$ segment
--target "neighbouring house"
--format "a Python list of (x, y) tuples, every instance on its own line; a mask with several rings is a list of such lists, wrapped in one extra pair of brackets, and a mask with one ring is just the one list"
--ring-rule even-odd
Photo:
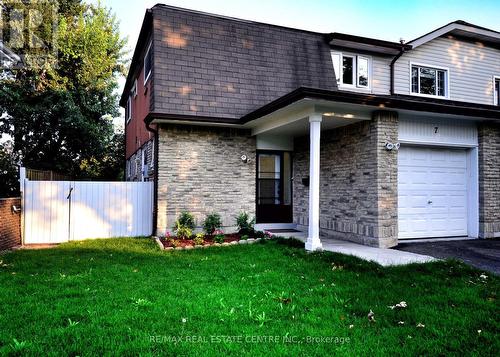
[(155, 179), (155, 233), (162, 236), (182, 210), (189, 210), (201, 220), (209, 212), (220, 212), (226, 227), (234, 226), (234, 216), (242, 210), (255, 215), (259, 228), (296, 229), (307, 232), (306, 250), (320, 249), (322, 235), (380, 247), (393, 247), (401, 240), (413, 238), (458, 237), (487, 238), (500, 237), (500, 32), (457, 20), (407, 43), (397, 43), (339, 33), (319, 33), (254, 22), (156, 4), (146, 13), (120, 104), (126, 108), (127, 180)]

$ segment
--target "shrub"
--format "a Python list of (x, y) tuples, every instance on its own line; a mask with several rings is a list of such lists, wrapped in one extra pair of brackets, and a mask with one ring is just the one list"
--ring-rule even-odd
[(176, 225), (174, 229), (176, 232), (176, 234), (177, 238), (182, 239), (186, 239), (190, 238), (192, 234), (192, 230), (188, 227), (181, 224), (179, 220), (177, 220), (176, 223)]
[(184, 211), (180, 213), (176, 222), (176, 227), (178, 227), (177, 222), (183, 227), (188, 228), (192, 231), (195, 227), (195, 220), (193, 215), (187, 211)]
[(245, 235), (253, 234), (254, 230), (255, 218), (251, 219), (250, 218), (249, 214), (246, 212), (241, 212), (236, 218), (236, 223), (239, 229), (239, 233)]
[(213, 234), (215, 230), (219, 229), (222, 225), (221, 216), (217, 213), (210, 213), (206, 218), (203, 223), (203, 229), (207, 235), (211, 235)]
[(239, 238), (242, 240), (248, 240), (249, 238), (249, 236), (245, 234), (246, 235), (243, 235)]
[(174, 239), (172, 238), (168, 238), (167, 241), (170, 245), (171, 246), (174, 248), (178, 247), (179, 245), (179, 240)]
[(223, 231), (219, 230), (216, 230), (214, 233), (214, 242), (217, 243), (223, 243), (225, 237)]
[(194, 244), (197, 245), (203, 245), (204, 243), (204, 237), (205, 237), (203, 233), (199, 233), (195, 235)]
[(254, 232), (255, 238), (265, 238), (265, 235), (263, 231), (256, 231)]

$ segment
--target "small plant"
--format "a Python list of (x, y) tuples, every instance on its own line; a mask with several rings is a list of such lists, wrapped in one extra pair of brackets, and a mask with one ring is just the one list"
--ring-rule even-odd
[(180, 226), (188, 228), (192, 231), (193, 230), (194, 230), (196, 224), (195, 223), (195, 219), (193, 215), (187, 211), (184, 211), (180, 213), (176, 222), (176, 228), (177, 226), (177, 222)]
[(222, 230), (215, 230), (214, 233), (214, 242), (217, 243), (223, 243), (225, 238), (224, 234)]
[(194, 244), (197, 245), (203, 245), (204, 243), (204, 237), (205, 237), (204, 233), (199, 233), (195, 235)]
[(246, 235), (242, 235), (240, 238), (240, 240), (248, 240), (249, 238), (249, 236), (245, 234)]
[(207, 235), (211, 235), (213, 234), (215, 230), (219, 229), (222, 225), (221, 216), (217, 213), (212, 213), (208, 215), (207, 216), (203, 223), (203, 229)]
[(180, 241), (173, 238), (169, 238), (167, 241), (171, 247), (176, 248), (178, 247), (180, 242), (178, 242)]
[(265, 238), (265, 233), (262, 231), (254, 231), (254, 234), (255, 238)]
[(264, 231), (264, 238), (269, 239), (271, 239), (273, 236), (273, 234), (269, 231)]
[(254, 230), (255, 218), (250, 219), (250, 217), (248, 213), (243, 211), (236, 217), (236, 223), (239, 229), (239, 233), (241, 234), (245, 234), (249, 235), (253, 234)]
[(189, 239), (192, 235), (192, 229), (188, 227), (181, 224), (179, 219), (176, 221), (176, 225), (174, 229), (176, 232), (176, 234), (177, 238), (182, 239)]

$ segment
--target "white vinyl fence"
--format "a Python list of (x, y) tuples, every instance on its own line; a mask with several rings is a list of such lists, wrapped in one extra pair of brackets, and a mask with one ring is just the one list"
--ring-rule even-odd
[(58, 243), (91, 238), (99, 238), (143, 236), (152, 235), (153, 187), (153, 182), (90, 182), (68, 181), (32, 181), (22, 178), (23, 202), (24, 244)]

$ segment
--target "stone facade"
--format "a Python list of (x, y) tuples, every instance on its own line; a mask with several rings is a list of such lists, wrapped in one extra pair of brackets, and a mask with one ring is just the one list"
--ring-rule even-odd
[[(158, 224), (157, 235), (164, 235), (167, 229), (171, 229), (180, 212), (186, 210), (194, 214), (199, 226), (207, 214), (214, 212), (220, 213), (226, 231), (234, 228), (236, 215), (243, 210), (255, 215), (256, 178), (255, 163), (256, 143), (249, 131), (236, 129), (208, 127), (166, 125), (159, 128), (158, 189)], [(240, 159), (243, 154), (249, 158), (249, 162), (244, 162)]]
[[(371, 121), (358, 123), (321, 133), (320, 222), (320, 234), (373, 246), (388, 247), (397, 245), (397, 150), (386, 151), (385, 142), (397, 142), (398, 134), (398, 125), (397, 112), (375, 112)], [(307, 229), (308, 219), (308, 189), (301, 180), (309, 175), (309, 137), (302, 137), (295, 140), (294, 167), (294, 220), (300, 228)]]
[(486, 238), (500, 237), (500, 125), (493, 123), (481, 123), (478, 128), (479, 150), (479, 237)]
[(21, 216), (20, 212), (14, 212), (13, 206), (16, 206), (20, 208), (21, 202), (20, 198), (2, 198), (0, 201), (0, 251), (10, 249), (21, 244)]

